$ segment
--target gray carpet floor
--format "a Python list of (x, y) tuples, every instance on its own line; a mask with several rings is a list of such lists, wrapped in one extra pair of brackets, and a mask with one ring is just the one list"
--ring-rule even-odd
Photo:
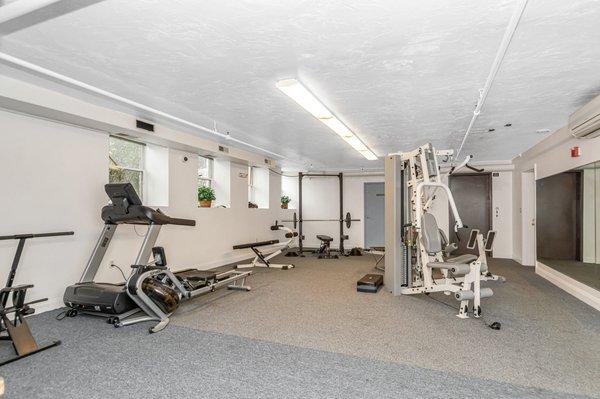
[[(254, 290), (249, 293), (223, 290), (188, 303), (180, 308), (167, 329), (157, 334), (148, 335), (146, 324), (117, 329), (96, 318), (82, 317), (57, 321), (53, 311), (29, 319), (37, 336), (62, 339), (63, 345), (0, 368), (0, 373), (5, 379), (8, 398), (202, 397), (275, 398), (453, 397), (522, 398), (600, 396), (600, 314), (533, 274), (532, 270), (508, 261), (493, 261), (490, 267), (494, 272), (507, 276), (508, 283), (495, 287), (495, 297), (486, 300), (484, 310), (486, 321), (502, 321), (502, 331), (492, 331), (479, 319), (460, 320), (454, 316), (455, 310), (427, 297), (395, 297), (381, 290), (378, 294), (360, 294), (355, 291), (355, 280), (371, 270), (374, 263), (369, 257), (336, 260), (292, 259), (298, 267), (287, 271), (259, 269), (250, 281)], [(455, 305), (447, 296), (439, 295), (434, 298)]]

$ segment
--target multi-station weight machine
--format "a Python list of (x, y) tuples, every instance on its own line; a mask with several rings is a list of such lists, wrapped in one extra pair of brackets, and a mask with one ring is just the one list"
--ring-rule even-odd
[[(487, 269), (486, 252), (491, 251), (495, 232), (489, 232), (486, 239), (477, 229), (471, 232), (468, 248), (478, 247), (479, 255), (466, 254), (455, 257), (447, 257), (447, 252), (444, 244), (445, 236), (439, 228), (435, 217), (431, 211), (437, 194), (441, 191), (445, 193), (449, 207), (456, 222), (454, 229), (464, 228), (451, 191), (443, 181), (438, 163), (438, 156), (449, 160), (452, 155), (452, 150), (438, 151), (430, 144), (425, 144), (413, 151), (387, 155), (385, 162), (385, 190), (386, 212), (385, 234), (386, 238), (386, 263), (384, 281), (385, 287), (395, 295), (440, 292), (453, 296), (460, 302), (458, 318), (467, 318), (471, 311), (474, 317), (481, 317), (481, 299), (492, 296), (494, 292), (489, 288), (480, 286), (482, 281), (504, 281), (503, 277), (491, 274)], [(451, 169), (451, 174), (466, 166), (471, 157), (467, 157), (463, 163)]]

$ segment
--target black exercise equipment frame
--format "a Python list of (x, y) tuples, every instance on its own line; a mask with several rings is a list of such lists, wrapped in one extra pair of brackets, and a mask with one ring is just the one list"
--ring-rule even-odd
[[(27, 302), (25, 300), (27, 290), (34, 286), (30, 284), (26, 284), (13, 286), (14, 281), (26, 240), (32, 238), (37, 238), (74, 235), (74, 231), (66, 231), (64, 232), (58, 232), (35, 234), (24, 234), (4, 236), (0, 236), (0, 240), (19, 240), (5, 287), (0, 290), (0, 316), (1, 320), (0, 329), (0, 333), (6, 332), (7, 335), (1, 335), (0, 340), (5, 341), (11, 341), (15, 350), (17, 355), (5, 360), (0, 360), (0, 366), (7, 364), (50, 348), (61, 344), (60, 340), (50, 342), (43, 345), (38, 345), (34, 338), (24, 317), (33, 314), (35, 311), (30, 305), (46, 301), (47, 297)], [(12, 306), (6, 307), (9, 297), (12, 297)], [(7, 315), (14, 312), (12, 320)]]
[(339, 233), (340, 237), (339, 250), (339, 254), (345, 254), (344, 242), (347, 237), (344, 234), (344, 222), (343, 189), (343, 173), (331, 174), (333, 173), (308, 173), (298, 172), (299, 190), (298, 189), (299, 200), (299, 215), (298, 224), (299, 228), (298, 233), (299, 251), (301, 255), (304, 251), (303, 242), (303, 216), (302, 197), (303, 177), (338, 177), (339, 181)]

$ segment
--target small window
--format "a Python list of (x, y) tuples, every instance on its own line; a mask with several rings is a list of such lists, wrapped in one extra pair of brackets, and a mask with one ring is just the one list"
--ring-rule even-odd
[(134, 187), (139, 196), (143, 199), (144, 161), (144, 149), (145, 145), (140, 143), (114, 137), (109, 137), (109, 183), (131, 183)]
[(252, 208), (269, 209), (269, 184), (270, 174), (269, 169), (258, 167), (248, 167), (248, 195), (249, 207)]
[(206, 157), (198, 156), (198, 187), (202, 186), (211, 187), (213, 186), (213, 166), (214, 160)]
[(253, 177), (254, 168), (250, 166), (249, 165), (247, 172), (248, 192), (248, 196), (249, 206), (253, 207), (249, 204), (255, 205), (255, 198), (254, 175)]

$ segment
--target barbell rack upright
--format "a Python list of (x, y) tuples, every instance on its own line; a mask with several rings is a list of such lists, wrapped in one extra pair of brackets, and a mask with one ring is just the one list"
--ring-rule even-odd
[(302, 223), (303, 219), (302, 208), (302, 181), (304, 174), (300, 171), (298, 175), (299, 187), (299, 191), (298, 189), (299, 197), (299, 233), (298, 237), (299, 243), (299, 254), (302, 258), (303, 256), (303, 228)]
[(343, 227), (344, 221), (343, 223), (344, 216), (343, 211), (344, 213), (343, 200), (343, 174), (341, 171), (338, 176), (339, 176), (339, 196), (340, 200), (339, 207), (340, 205), (339, 214), (339, 228), (340, 240), (339, 249), (340, 255), (345, 255), (344, 244), (344, 231)]

